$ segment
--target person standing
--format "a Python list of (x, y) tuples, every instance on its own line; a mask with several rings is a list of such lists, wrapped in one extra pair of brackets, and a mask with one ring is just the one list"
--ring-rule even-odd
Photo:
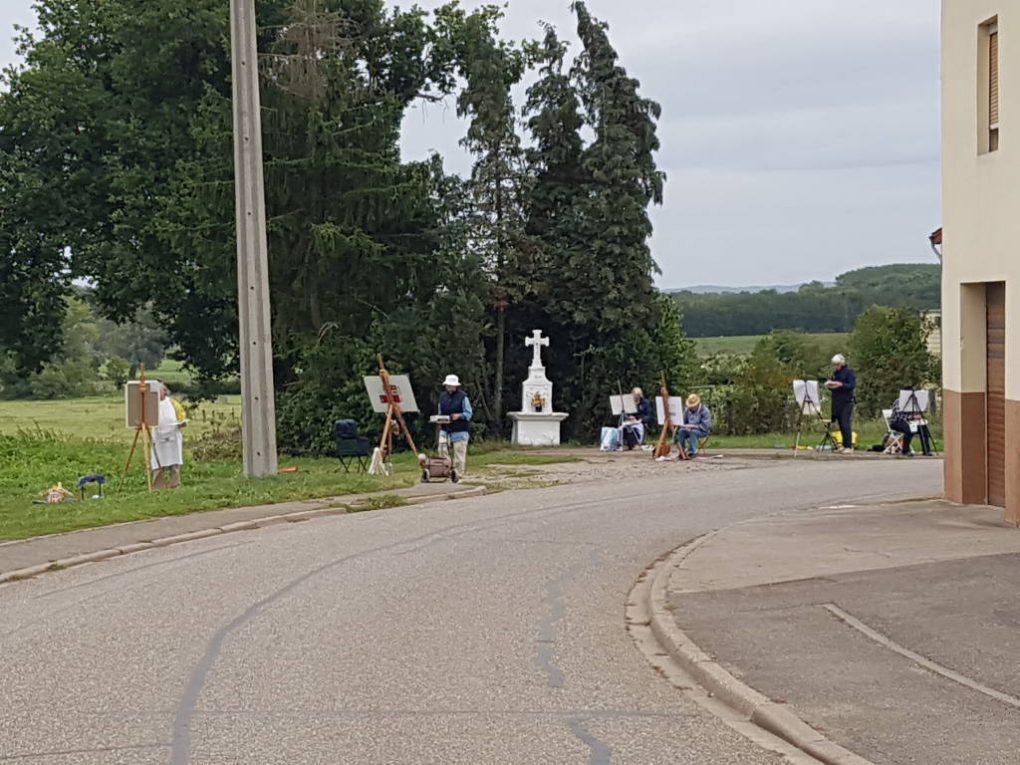
[(831, 379), (826, 383), (826, 387), (831, 391), (832, 403), (832, 412), (831, 421), (839, 424), (842, 439), (841, 452), (848, 453), (853, 451), (853, 435), (852, 422), (855, 399), (856, 377), (854, 370), (847, 366), (846, 358), (841, 354), (837, 354), (832, 360), (834, 371)]
[(441, 457), (448, 457), (452, 446), (454, 471), (453, 482), (459, 482), (466, 473), (466, 464), (468, 445), (470, 438), (470, 422), (473, 416), (473, 411), (470, 401), (462, 389), (458, 376), (451, 374), (446, 377), (439, 404), (439, 414), (450, 419), (450, 423), (443, 424), (440, 439), (439, 450)]
[(154, 489), (177, 488), (181, 483), (181, 468), (183, 464), (183, 436), (181, 430), (187, 422), (180, 414), (184, 409), (170, 397), (168, 388), (160, 382), (154, 382), (159, 388), (159, 420), (152, 433), (153, 442), (152, 446), (151, 465), (154, 474), (153, 485)]
[(707, 437), (711, 433), (712, 423), (712, 416), (708, 407), (702, 403), (699, 395), (693, 393), (688, 396), (683, 414), (683, 422), (679, 425), (678, 440), (682, 451), (686, 451), (688, 458), (696, 458), (700, 439)]

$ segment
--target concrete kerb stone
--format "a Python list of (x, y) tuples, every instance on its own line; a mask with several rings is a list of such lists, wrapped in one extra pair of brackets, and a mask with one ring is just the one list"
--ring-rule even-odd
[(680, 629), (667, 605), (668, 584), (671, 574), (697, 549), (721, 531), (717, 530), (687, 543), (658, 561), (652, 570), (652, 581), (648, 593), (648, 615), (651, 631), (665, 652), (704, 689), (757, 726), (781, 738), (826, 765), (872, 765), (869, 761), (833, 742), (803, 721), (789, 705), (778, 704), (736, 678), (699, 647)]
[[(219, 527), (156, 539), (52, 561), (0, 574), (0, 585), (35, 577), (46, 573), (152, 549), (165, 547), (240, 531), (252, 530), (277, 524), (299, 522), (321, 517), (347, 514), (352, 510), (372, 510), (371, 504), (365, 503), (360, 505), (327, 506), (230, 524)], [(408, 498), (405, 505), (417, 505), (483, 496), (486, 492), (486, 487), (480, 486), (463, 492), (452, 492), (428, 496)]]

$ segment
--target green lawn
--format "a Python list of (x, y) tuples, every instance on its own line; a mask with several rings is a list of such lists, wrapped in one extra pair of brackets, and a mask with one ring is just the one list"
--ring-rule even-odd
[[(86, 398), (50, 401), (0, 401), (0, 434), (15, 434), (20, 430), (46, 430), (79, 437), (114, 441), (130, 444), (135, 432), (125, 427), (123, 395), (111, 394)], [(187, 427), (186, 437), (200, 434), (210, 427), (214, 419), (239, 421), (241, 410), (240, 396), (222, 396), (214, 403), (203, 403), (188, 409), (190, 423)]]
[[(123, 427), (123, 400), (119, 395), (62, 401), (0, 401), (0, 539), (15, 539), (109, 524), (207, 510), (394, 489), (411, 485), (420, 477), (412, 454), (395, 455), (393, 477), (379, 477), (344, 472), (335, 458), (297, 459), (281, 456), (280, 466), (298, 467), (298, 472), (260, 479), (246, 479), (237, 460), (196, 461), (188, 456), (184, 470), (184, 486), (174, 491), (148, 493), (144, 473), (144, 450), (138, 451), (128, 478), (121, 478), (134, 431)], [(109, 482), (104, 500), (61, 504), (52, 506), (33, 504), (48, 487), (59, 482), (72, 491), (79, 477), (97, 472), (106, 476)], [(537, 465), (568, 461), (573, 458), (480, 444), (470, 457), (471, 468), (482, 468), (488, 465)], [(239, 418), (240, 397), (223, 397), (214, 404), (205, 404), (189, 412), (191, 420), (185, 435), (185, 442), (209, 428), (214, 418)]]
[[(777, 448), (788, 449), (793, 447), (796, 441), (796, 433), (777, 433), (751, 436), (731, 436), (713, 435), (708, 446), (709, 452), (713, 449), (736, 448), (759, 448), (766, 449)], [(857, 449), (869, 449), (873, 445), (881, 443), (886, 432), (885, 421), (880, 420), (855, 421), (854, 429), (858, 434)], [(824, 431), (820, 423), (812, 422), (804, 430), (800, 442), (802, 446), (817, 446), (821, 441)], [(940, 423), (933, 421), (931, 425), (932, 433), (937, 448), (941, 449), (942, 432)], [(915, 440), (914, 450), (919, 450), (919, 442)]]
[[(751, 353), (757, 343), (762, 338), (760, 334), (750, 336), (735, 336), (694, 338), (700, 355), (704, 357), (722, 353), (734, 355), (746, 355)], [(808, 333), (804, 335), (808, 342), (819, 346), (834, 347), (846, 344), (850, 335), (843, 333)]]

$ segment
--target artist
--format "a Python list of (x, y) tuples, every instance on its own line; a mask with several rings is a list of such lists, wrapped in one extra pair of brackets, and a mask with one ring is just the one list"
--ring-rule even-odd
[(840, 452), (849, 453), (853, 451), (853, 438), (852, 419), (855, 400), (854, 393), (856, 386), (856, 376), (854, 371), (847, 366), (846, 359), (842, 354), (838, 354), (831, 359), (835, 370), (831, 379), (826, 382), (826, 387), (831, 391), (832, 401), (832, 416), (831, 421), (839, 424), (842, 441)]
[(458, 376), (452, 374), (447, 376), (444, 382), (444, 391), (441, 395), (439, 405), (439, 414), (450, 418), (450, 422), (442, 426), (439, 448), (440, 456), (448, 458), (450, 446), (452, 446), (455, 476), (453, 478), (454, 482), (459, 482), (465, 474), (468, 445), (470, 438), (470, 424), (473, 414), (471, 403), (461, 388)]
[(899, 399), (893, 403), (889, 422), (890, 428), (903, 436), (903, 444), (902, 453), (906, 456), (911, 457), (915, 455), (912, 449), (912, 443), (915, 432), (920, 438), (924, 456), (932, 456), (932, 447), (930, 431), (922, 413), (905, 411), (900, 408)]
[(650, 403), (644, 396), (641, 387), (635, 387), (631, 393), (636, 403), (636, 412), (628, 417), (623, 427), (622, 440), (629, 451), (643, 444), (652, 416)]

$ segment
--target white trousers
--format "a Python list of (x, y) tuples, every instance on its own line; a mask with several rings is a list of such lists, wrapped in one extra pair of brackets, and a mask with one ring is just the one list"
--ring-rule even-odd
[[(466, 470), (466, 462), (468, 447), (468, 441), (457, 441), (452, 444), (453, 450), (453, 462), (458, 478), (464, 477)], [(439, 444), (439, 454), (443, 457), (449, 457), (449, 443), (448, 439), (442, 438)]]

